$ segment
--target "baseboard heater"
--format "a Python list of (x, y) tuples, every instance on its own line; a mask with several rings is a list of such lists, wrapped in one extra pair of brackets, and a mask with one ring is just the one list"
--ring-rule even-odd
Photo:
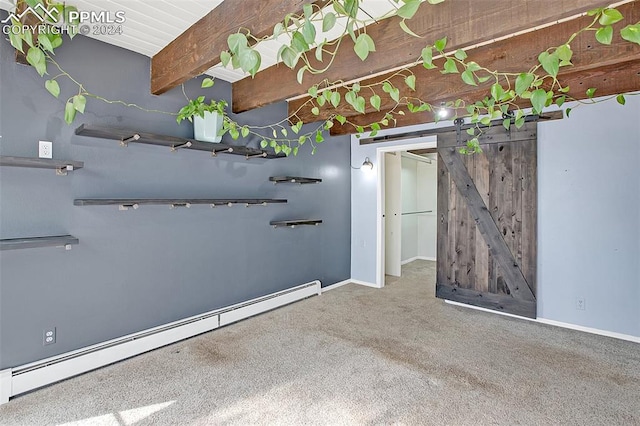
[(317, 280), (282, 291), (150, 329), (32, 363), (17, 367), (0, 371), (0, 404), (7, 402), (11, 397), (123, 360), (178, 341), (195, 336), (238, 321), (321, 293), (321, 283)]

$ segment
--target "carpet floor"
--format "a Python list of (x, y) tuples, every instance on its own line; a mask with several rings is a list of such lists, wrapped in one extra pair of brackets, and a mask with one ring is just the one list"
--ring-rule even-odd
[(16, 398), (0, 407), (0, 425), (110, 425), (310, 424), (505, 425), (640, 425), (640, 345), (633, 343), (506, 317), (449, 305), (434, 297), (435, 263), (417, 260), (403, 267), (403, 275), (380, 290), (349, 284), (323, 294), (72, 379)]

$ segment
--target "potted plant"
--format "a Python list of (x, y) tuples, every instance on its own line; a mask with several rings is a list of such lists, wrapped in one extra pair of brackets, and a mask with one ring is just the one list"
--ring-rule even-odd
[[(181, 108), (177, 116), (177, 122), (181, 123), (182, 120), (187, 119), (194, 124), (194, 139), (200, 141), (218, 143), (222, 140), (221, 130), (224, 121), (225, 109), (229, 104), (224, 100), (212, 100), (207, 104), (204, 96), (199, 96), (198, 98), (190, 100), (187, 105)], [(202, 84), (202, 87), (210, 87), (213, 83), (212, 79), (205, 79)]]

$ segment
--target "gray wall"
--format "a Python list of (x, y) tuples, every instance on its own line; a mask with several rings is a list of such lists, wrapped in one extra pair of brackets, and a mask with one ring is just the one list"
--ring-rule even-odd
[[(122, 148), (114, 141), (75, 136), (72, 131), (82, 123), (111, 125), (184, 137), (193, 135), (188, 122), (177, 126), (174, 117), (88, 100), (87, 111), (70, 127), (63, 122), (64, 99), (74, 93), (64, 84), (60, 101), (53, 98), (43, 89), (43, 81), (32, 68), (15, 64), (9, 42), (1, 40), (0, 155), (37, 157), (39, 139), (53, 141), (54, 158), (85, 161), (85, 167), (65, 177), (54, 176), (54, 171), (3, 167), (0, 171), (0, 238), (9, 238), (70, 233), (81, 240), (70, 252), (55, 248), (3, 251), (0, 257), (0, 369), (30, 362), (318, 279), (326, 286), (350, 278), (350, 150), (348, 137), (328, 139), (312, 157), (307, 145), (296, 158), (248, 161), (238, 156), (211, 157), (206, 152), (170, 152), (165, 148), (141, 145)], [(55, 58), (92, 92), (140, 104), (147, 108), (176, 111), (186, 102), (179, 88), (159, 97), (149, 94), (149, 58), (80, 36), (63, 46)], [(172, 210), (165, 206), (142, 206), (138, 210), (118, 211), (116, 206), (74, 207), (73, 198), (147, 197), (262, 198), (287, 198), (288, 204), (263, 207), (212, 208), (204, 206)], [(268, 123), (286, 116), (285, 103), (241, 115), (244, 122)], [(286, 174), (323, 178), (321, 185), (270, 184), (269, 176)], [(269, 220), (316, 218), (324, 220), (321, 226), (272, 229)], [(57, 344), (44, 347), (41, 342), (44, 327), (57, 326)], [(209, 94), (230, 99), (230, 85), (219, 80)], [(187, 93), (194, 97), (201, 92), (197, 81), (187, 84)]]

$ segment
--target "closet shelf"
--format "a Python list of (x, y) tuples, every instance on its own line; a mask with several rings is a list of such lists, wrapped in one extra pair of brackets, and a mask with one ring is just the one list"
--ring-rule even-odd
[(248, 160), (254, 158), (284, 158), (285, 154), (277, 154), (259, 149), (220, 143), (201, 142), (196, 140), (143, 132), (132, 130), (96, 125), (83, 124), (75, 130), (75, 134), (78, 135), (119, 141), (121, 146), (127, 146), (132, 143), (146, 144), (167, 147), (174, 151), (181, 149), (197, 150), (210, 152), (214, 156), (221, 154), (242, 155)]
[(59, 236), (32, 237), (26, 238), (2, 239), (0, 241), (0, 250), (9, 250), (33, 248), (46, 247), (63, 247), (68, 250), (71, 249), (71, 246), (79, 243), (78, 239), (70, 235), (63, 235)]
[(316, 226), (322, 223), (322, 220), (289, 220), (285, 221), (271, 221), (269, 224), (275, 228), (280, 227), (288, 227), (293, 228), (297, 226), (308, 225)]
[(320, 183), (323, 179), (292, 176), (274, 176), (269, 178), (270, 182), (271, 181), (275, 183), (273, 184), (284, 183), (311, 184)]
[(29, 168), (36, 168), (51, 169), (55, 170), (57, 175), (67, 175), (67, 172), (82, 168), (85, 164), (80, 161), (47, 159), (43, 158), (24, 157), (0, 156), (0, 166), (20, 167)]
[(95, 206), (118, 205), (122, 211), (131, 208), (136, 209), (141, 205), (168, 205), (172, 208), (181, 207), (189, 207), (192, 205), (207, 204), (212, 207), (219, 206), (224, 206), (245, 205), (246, 207), (253, 206), (264, 206), (271, 204), (287, 203), (287, 199), (144, 199), (125, 198), (121, 199), (74, 199), (74, 205), (79, 206)]

